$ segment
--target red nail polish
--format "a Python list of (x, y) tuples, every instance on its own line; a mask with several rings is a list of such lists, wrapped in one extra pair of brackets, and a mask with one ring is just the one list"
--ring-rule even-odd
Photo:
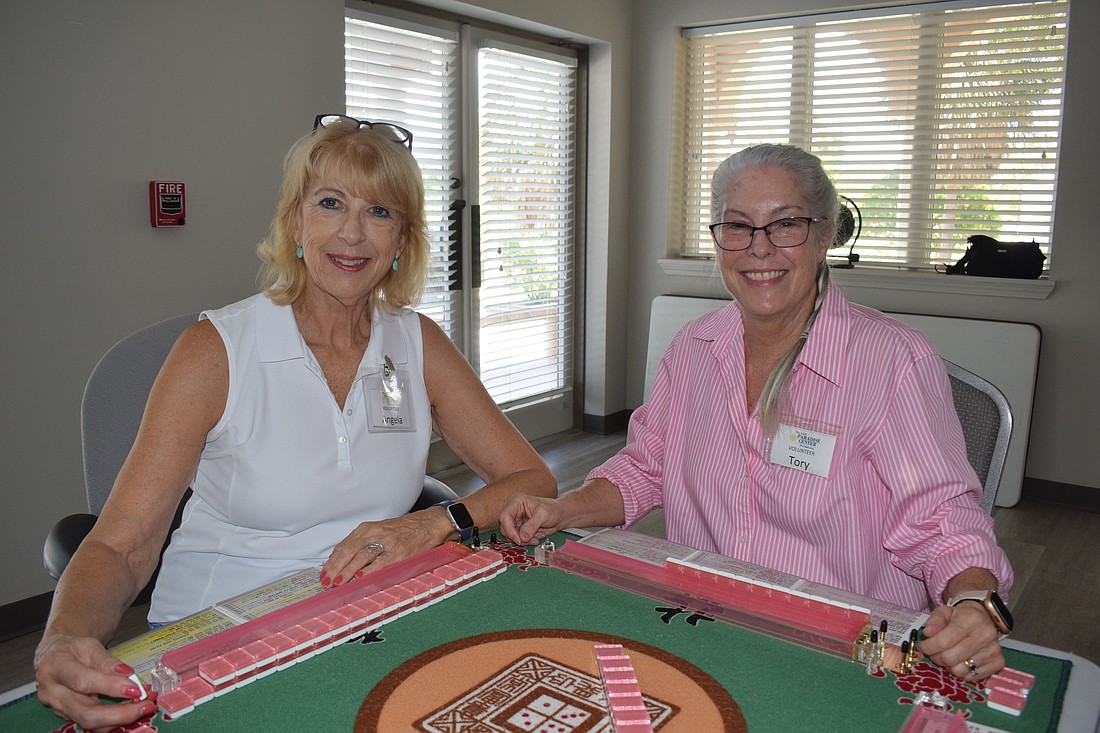
[(322, 581), (326, 579), (327, 577), (327, 573), (323, 570), (321, 570), (320, 575), (321, 576), (319, 576)]
[(324, 588), (329, 586), (331, 581), (326, 577), (322, 577), (321, 580), (321, 584)]
[(362, 578), (364, 574), (363, 571), (359, 571), (355, 573), (354, 577), (357, 579)]
[(156, 704), (150, 702), (143, 707), (141, 711), (141, 715), (143, 718), (145, 717), (154, 715), (157, 711), (158, 708)]
[(343, 581), (343, 576), (341, 575), (342, 576), (337, 576), (333, 581), (333, 585), (336, 586), (340, 585)]
[(141, 698), (141, 691), (137, 687), (131, 686), (124, 690), (124, 696), (130, 698)]
[(119, 674), (125, 675), (129, 675), (134, 674), (134, 669), (128, 665), (123, 663), (121, 663), (116, 666), (114, 671)]

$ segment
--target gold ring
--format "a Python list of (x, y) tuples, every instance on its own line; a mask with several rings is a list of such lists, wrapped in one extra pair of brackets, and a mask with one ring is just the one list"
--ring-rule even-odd
[(971, 675), (977, 675), (978, 668), (973, 658), (968, 658), (965, 662), (968, 668)]

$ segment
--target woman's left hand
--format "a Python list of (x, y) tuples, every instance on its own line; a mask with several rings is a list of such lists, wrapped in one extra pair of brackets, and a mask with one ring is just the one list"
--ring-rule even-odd
[(320, 579), (324, 587), (337, 586), (363, 574), (426, 551), (441, 544), (454, 531), (444, 511), (435, 507), (390, 519), (362, 523), (337, 545), (321, 569)]
[(1005, 661), (999, 641), (1000, 635), (986, 611), (978, 603), (965, 602), (953, 607), (941, 606), (934, 609), (924, 628), (925, 639), (918, 648), (934, 662), (958, 677), (973, 682), (990, 677), (1005, 668)]

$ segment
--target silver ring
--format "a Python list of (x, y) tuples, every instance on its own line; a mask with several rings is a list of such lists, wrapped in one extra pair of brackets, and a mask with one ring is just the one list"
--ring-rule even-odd
[(365, 548), (365, 550), (372, 553), (376, 555), (380, 555), (385, 552), (385, 548), (382, 543), (374, 542), (370, 542)]
[(968, 668), (971, 675), (977, 675), (978, 668), (973, 658), (968, 658), (965, 662)]

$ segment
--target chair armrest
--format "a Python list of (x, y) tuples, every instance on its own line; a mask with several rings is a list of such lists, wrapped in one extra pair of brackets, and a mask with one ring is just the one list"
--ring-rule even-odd
[(67, 566), (77, 548), (94, 525), (97, 519), (95, 515), (85, 513), (68, 515), (56, 523), (47, 536), (43, 550), (43, 562), (46, 569), (54, 579), (58, 579)]
[(410, 511), (417, 511), (428, 508), (433, 505), (446, 500), (456, 501), (460, 498), (451, 488), (441, 481), (430, 476), (424, 476), (424, 482), (421, 494), (416, 502)]

